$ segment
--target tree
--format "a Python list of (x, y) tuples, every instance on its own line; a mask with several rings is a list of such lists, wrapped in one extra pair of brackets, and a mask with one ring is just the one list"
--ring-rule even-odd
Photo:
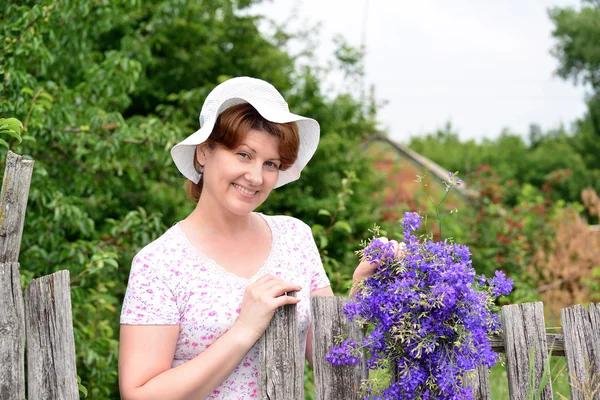
[[(574, 142), (577, 149), (582, 155), (588, 167), (595, 170), (600, 170), (600, 161), (597, 156), (600, 151), (600, 54), (598, 50), (600, 46), (600, 2), (596, 0), (583, 0), (581, 8), (577, 10), (570, 8), (552, 8), (549, 12), (550, 18), (556, 27), (552, 33), (557, 42), (553, 50), (553, 54), (560, 63), (556, 73), (564, 79), (571, 79), (576, 83), (588, 84), (592, 89), (587, 101), (588, 107), (588, 113), (577, 122), (577, 130)], [(600, 188), (600, 182), (596, 179), (596, 189)], [(598, 175), (596, 171), (594, 175)]]
[[(347, 281), (355, 263), (352, 253), (377, 215), (377, 203), (371, 199), (376, 180), (357, 144), (375, 125), (368, 105), (348, 94), (329, 96), (322, 94), (319, 69), (297, 68), (297, 60), (286, 52), (285, 43), (296, 36), (280, 29), (268, 36), (257, 29), (261, 17), (248, 14), (247, 9), (255, 0), (174, 0), (153, 2), (129, 1), (91, 2), (86, 0), (42, 1), (0, 4), (0, 27), (3, 38), (0, 51), (0, 118), (15, 117), (23, 121), (23, 142), (12, 149), (37, 161), (32, 181), (20, 259), (24, 281), (62, 269), (69, 269), (72, 277), (72, 299), (79, 374), (92, 399), (118, 398), (116, 370), (118, 319), (132, 255), (189, 212), (194, 205), (184, 197), (183, 181), (170, 159), (168, 149), (197, 128), (197, 115), (208, 90), (229, 76), (250, 75), (270, 81), (290, 99), (291, 109), (314, 117), (321, 122), (323, 139), (319, 151), (300, 181), (275, 194), (264, 208), (268, 212), (287, 213), (328, 229), (321, 246), (324, 256), (338, 259), (334, 278)], [(344, 207), (340, 207), (338, 192), (344, 191)], [(334, 262), (324, 258), (329, 271), (334, 271)], [(326, 213), (336, 214), (334, 222), (322, 214)], [(344, 284), (333, 281), (338, 291)], [(346, 174), (354, 178), (344, 181)]]

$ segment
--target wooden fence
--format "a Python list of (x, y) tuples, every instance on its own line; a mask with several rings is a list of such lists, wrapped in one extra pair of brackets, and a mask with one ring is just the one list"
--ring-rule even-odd
[[(27, 399), (32, 400), (52, 399), (71, 400), (79, 399), (71, 308), (69, 277), (69, 271), (60, 271), (51, 275), (34, 279), (26, 290), (24, 298), (21, 289), (18, 257), (20, 248), (27, 201), (34, 162), (26, 160), (10, 151), (7, 157), (0, 202), (0, 400), (25, 400), (25, 376), (27, 376)], [(25, 374), (25, 343), (27, 347), (27, 374)]]
[[(495, 351), (505, 353), (510, 399), (521, 400), (529, 399), (528, 394), (541, 388), (539, 400), (553, 400), (552, 381), (542, 379), (545, 373), (549, 374), (548, 363), (549, 354), (566, 357), (572, 400), (600, 400), (600, 304), (590, 304), (589, 309), (580, 304), (561, 310), (562, 334), (546, 334), (542, 302), (511, 305), (502, 307), (503, 335), (491, 338), (492, 347)], [(367, 376), (364, 359), (361, 365), (336, 367), (326, 361), (325, 356), (336, 335), (345, 335), (360, 343), (364, 333), (354, 325), (349, 323), (343, 312), (343, 307), (350, 299), (341, 297), (318, 297), (311, 299), (313, 322), (313, 353), (316, 400), (344, 400), (357, 399), (360, 382)], [(302, 359), (299, 348), (295, 306), (286, 306), (276, 312), (275, 316), (262, 338), (259, 374), (259, 388), (260, 398), (272, 400), (304, 400), (302, 389), (303, 380)], [(466, 383), (472, 387), (474, 399), (479, 400), (496, 398), (490, 391), (489, 370), (485, 367), (479, 367)], [(530, 374), (530, 358), (533, 363), (533, 370)]]
[[(27, 376), (27, 399), (32, 400), (45, 399), (70, 400), (79, 398), (77, 379), (68, 270), (32, 280), (23, 297), (21, 289), (18, 258), (33, 163), (10, 152), (7, 158), (0, 202), (0, 399), (23, 400), (25, 396), (25, 376)], [(579, 304), (561, 311), (563, 334), (547, 334), (544, 329), (543, 303), (526, 303), (502, 307), (504, 334), (500, 337), (491, 338), (494, 351), (506, 353), (510, 399), (526, 399), (532, 380), (533, 388), (539, 388), (547, 365), (549, 352), (566, 357), (571, 387), (571, 400), (600, 400), (600, 390), (591, 395), (591, 390), (600, 384), (600, 304), (590, 304), (589, 310)], [(350, 400), (359, 398), (357, 394), (361, 382), (367, 375), (364, 359), (360, 365), (337, 367), (331, 365), (324, 359), (336, 335), (344, 334), (360, 342), (363, 332), (347, 320), (342, 310), (348, 299), (344, 297), (320, 297), (311, 299), (313, 319), (313, 352), (316, 400)], [(271, 323), (261, 339), (261, 354), (259, 372), (259, 398), (273, 400), (304, 400), (304, 362), (299, 350), (298, 329), (295, 306), (285, 306), (277, 311)], [(490, 399), (489, 370), (480, 367), (469, 381), (476, 399)], [(552, 400), (552, 386), (549, 380), (541, 392), (541, 400)], [(533, 361), (533, 380), (529, 379), (530, 356)], [(27, 356), (27, 374), (25, 374), (25, 352)]]

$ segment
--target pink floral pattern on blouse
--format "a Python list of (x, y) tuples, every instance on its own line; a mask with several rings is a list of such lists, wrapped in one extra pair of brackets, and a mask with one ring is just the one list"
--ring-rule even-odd
[[(172, 366), (173, 368), (194, 358), (232, 327), (238, 316), (245, 288), (265, 274), (271, 274), (303, 287), (297, 296), (303, 300), (297, 305), (300, 349), (304, 355), (306, 343), (306, 336), (310, 321), (309, 292), (330, 286), (309, 226), (297, 219), (285, 216), (268, 216), (260, 214), (269, 224), (272, 234), (272, 246), (270, 254), (261, 269), (250, 279), (243, 278), (228, 272), (197, 250), (187, 239), (177, 224), (172, 227), (159, 238), (142, 249), (133, 260), (120, 320), (121, 324), (153, 325), (180, 324), (180, 330)], [(255, 344), (236, 369), (207, 399), (232, 400), (257, 398), (259, 344)]]

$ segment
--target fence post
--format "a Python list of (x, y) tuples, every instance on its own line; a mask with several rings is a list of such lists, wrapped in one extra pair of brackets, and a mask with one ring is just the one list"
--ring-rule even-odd
[(348, 320), (343, 311), (343, 306), (351, 300), (347, 297), (313, 296), (311, 300), (313, 339), (313, 363), (315, 382), (316, 400), (351, 400), (358, 399), (358, 393), (362, 380), (367, 378), (365, 360), (362, 356), (361, 364), (346, 366), (333, 366), (324, 358), (333, 345), (335, 336), (343, 335), (353, 339), (359, 344), (363, 341), (363, 332), (361, 328)]
[(0, 262), (17, 262), (20, 248), (24, 221), (31, 178), (33, 170), (34, 162), (29, 160), (24, 160), (23, 157), (9, 151), (7, 155), (5, 170), (2, 186), (2, 192), (0, 200)]
[(489, 370), (487, 366), (483, 365), (479, 365), (472, 373), (472, 375), (467, 377), (465, 384), (465, 386), (471, 386), (473, 396), (473, 400), (491, 400), (491, 389), (489, 377)]
[(564, 336), (566, 361), (569, 373), (569, 381), (572, 400), (600, 399), (600, 308), (600, 304), (595, 305), (591, 303), (588, 311), (583, 305), (577, 305), (561, 310), (561, 322)]
[[(280, 400), (304, 400), (304, 355), (300, 353), (297, 311), (295, 305), (286, 305), (278, 309), (260, 340), (259, 371), (259, 384), (258, 393), (259, 399)], [(295, 291), (287, 294), (295, 297)]]
[(72, 323), (69, 271), (63, 270), (53, 274), (33, 280), (25, 292), (26, 329), (28, 349), (27, 353), (28, 373), (28, 400), (58, 399), (65, 400), (79, 400), (77, 381), (75, 347)]
[(24, 310), (18, 260), (28, 196), (34, 162), (26, 160), (10, 151), (7, 155), (0, 199), (0, 297), (3, 301), (0, 310), (0, 398), (25, 399), (25, 381), (24, 362), (25, 340)]
[[(503, 306), (502, 311), (509, 393), (511, 400), (526, 400), (530, 391), (536, 394), (541, 385), (544, 374), (550, 374), (548, 360), (548, 348), (546, 338), (543, 303), (537, 302)], [(533, 396), (542, 400), (553, 400), (551, 379), (548, 379), (541, 390), (540, 397)], [(533, 363), (533, 377), (529, 377), (530, 363)]]
[(0, 298), (2, 302), (0, 309), (0, 399), (17, 399), (21, 400), (25, 398), (24, 352), (25, 342), (24, 310), (22, 293), (20, 285), (19, 264), (15, 262), (9, 263), (0, 263)]

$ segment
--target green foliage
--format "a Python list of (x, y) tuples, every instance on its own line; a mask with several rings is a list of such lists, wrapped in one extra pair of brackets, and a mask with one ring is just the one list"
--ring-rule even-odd
[(591, 92), (588, 97), (588, 113), (577, 122), (577, 131), (573, 141), (574, 145), (582, 155), (587, 166), (594, 171), (594, 186), (597, 191), (600, 186), (599, 178), (600, 162), (597, 156), (600, 151), (600, 54), (598, 50), (600, 46), (600, 3), (596, 0), (584, 0), (578, 10), (571, 8), (552, 8), (549, 12), (550, 18), (554, 24), (553, 36), (557, 42), (553, 50), (553, 54), (560, 63), (556, 73), (564, 79), (571, 79), (576, 83), (580, 82), (591, 87)]
[[(73, 312), (81, 392), (96, 400), (118, 398), (117, 377), (118, 319), (131, 259), (137, 251), (191, 211), (193, 204), (184, 197), (183, 180), (172, 163), (167, 150), (197, 127), (197, 116), (205, 96), (216, 84), (232, 76), (247, 75), (265, 79), (281, 90), (295, 112), (318, 119), (323, 135), (316, 154), (299, 181), (275, 191), (260, 211), (294, 215), (311, 225), (335, 292), (345, 295), (358, 259), (353, 255), (375, 221), (381, 221), (379, 192), (385, 184), (359, 145), (366, 136), (376, 131), (376, 102), (363, 96), (363, 49), (352, 49), (342, 38), (336, 41), (335, 68), (344, 72), (350, 85), (335, 95), (323, 92), (321, 83), (327, 70), (306, 59), (308, 52), (293, 57), (285, 48), (292, 39), (310, 46), (312, 38), (275, 26), (268, 36), (257, 29), (263, 18), (246, 12), (258, 0), (166, 0), (153, 2), (129, 1), (43, 0), (0, 3), (0, 160), (9, 148), (35, 161), (20, 257), (24, 287), (33, 278), (66, 268), (71, 272)], [(484, 272), (501, 267), (495, 254), (502, 256), (502, 267), (515, 276), (535, 245), (545, 242), (535, 235), (546, 231), (545, 221), (551, 210), (544, 199), (577, 201), (580, 189), (590, 184), (600, 190), (599, 144), (600, 102), (595, 94), (588, 100), (589, 112), (577, 125), (576, 133), (532, 131), (530, 143), (507, 131), (496, 140), (461, 142), (450, 126), (430, 136), (412, 139), (411, 147), (450, 170), (460, 170), (465, 182), (474, 182), (478, 165), (492, 164), (499, 177), (477, 207), (457, 214), (463, 223), (447, 224), (460, 231), (448, 233), (472, 247), (476, 266)], [(591, 24), (600, 4), (590, 0), (582, 11), (555, 11), (553, 18), (563, 51), (559, 51), (564, 77), (582, 77), (598, 94), (597, 25)], [(488, 219), (477, 220), (477, 213), (485, 212)], [(531, 283), (517, 278), (527, 290)], [(509, 243), (498, 241), (500, 235), (510, 239)], [(392, 232), (395, 226), (389, 224), (383, 228)], [(490, 189), (485, 183), (476, 189)], [(541, 206), (544, 215), (535, 214)]]
[[(167, 152), (176, 143), (197, 128), (197, 116), (205, 96), (218, 83), (231, 76), (248, 75), (266, 79), (282, 91), (294, 111), (318, 119), (323, 132), (319, 150), (300, 181), (275, 192), (263, 208), (263, 212), (291, 214), (314, 226), (320, 224), (328, 230), (320, 249), (337, 291), (342, 290), (357, 263), (353, 252), (378, 212), (378, 202), (371, 200), (377, 182), (358, 142), (375, 127), (373, 106), (343, 91), (334, 97), (321, 92), (322, 69), (303, 67), (284, 49), (289, 40), (306, 38), (277, 28), (268, 36), (257, 30), (262, 17), (249, 15), (246, 10), (255, 0), (170, 1), (142, 2), (138, 0), (93, 2), (81, 0), (43, 1), (0, 4), (0, 129), (0, 159), (4, 160), (7, 147), (35, 161), (20, 258), (23, 286), (33, 278), (67, 268), (72, 277), (72, 299), (78, 369), (82, 393), (95, 400), (118, 398), (117, 367), (119, 315), (132, 257), (141, 248), (189, 213), (194, 205), (186, 199), (181, 178)], [(353, 80), (363, 71), (356, 67), (360, 54), (346, 45), (338, 55), (338, 65), (345, 65)], [(336, 217), (319, 214), (319, 210), (327, 210)]]
[[(0, 118), (0, 135), (11, 138), (17, 140), (17, 144), (20, 144), (22, 141), (21, 132), (23, 128), (23, 124), (15, 118)], [(10, 150), (10, 145), (4, 139), (0, 138), (0, 144)]]
[[(446, 129), (423, 137), (411, 137), (410, 148), (451, 170), (465, 171), (464, 177), (467, 182), (476, 179), (478, 167), (484, 165), (493, 166), (495, 173), (499, 175), (501, 183), (516, 188), (529, 184), (541, 190), (550, 182), (553, 186), (552, 198), (573, 202), (579, 201), (581, 190), (590, 185), (595, 186), (600, 183), (597, 178), (598, 171), (590, 168), (586, 160), (587, 155), (578, 149), (574, 138), (561, 131), (542, 133), (528, 144), (518, 135), (505, 132), (494, 140), (485, 139), (480, 143), (470, 140), (464, 142), (460, 141), (457, 134), (451, 131), (451, 126)], [(516, 205), (516, 192), (512, 190), (513, 196), (505, 199), (509, 205)], [(557, 174), (563, 175), (559, 180)]]
[(600, 46), (600, 27), (597, 23), (600, 19), (600, 3), (596, 0), (582, 1), (582, 7), (578, 10), (570, 7), (566, 8), (560, 8), (556, 7), (549, 10), (549, 15), (555, 26), (552, 36), (558, 41), (553, 50), (553, 54), (558, 60), (560, 64), (557, 73), (565, 79), (569, 78), (591, 84), (595, 90), (600, 89), (600, 55), (597, 50)]

